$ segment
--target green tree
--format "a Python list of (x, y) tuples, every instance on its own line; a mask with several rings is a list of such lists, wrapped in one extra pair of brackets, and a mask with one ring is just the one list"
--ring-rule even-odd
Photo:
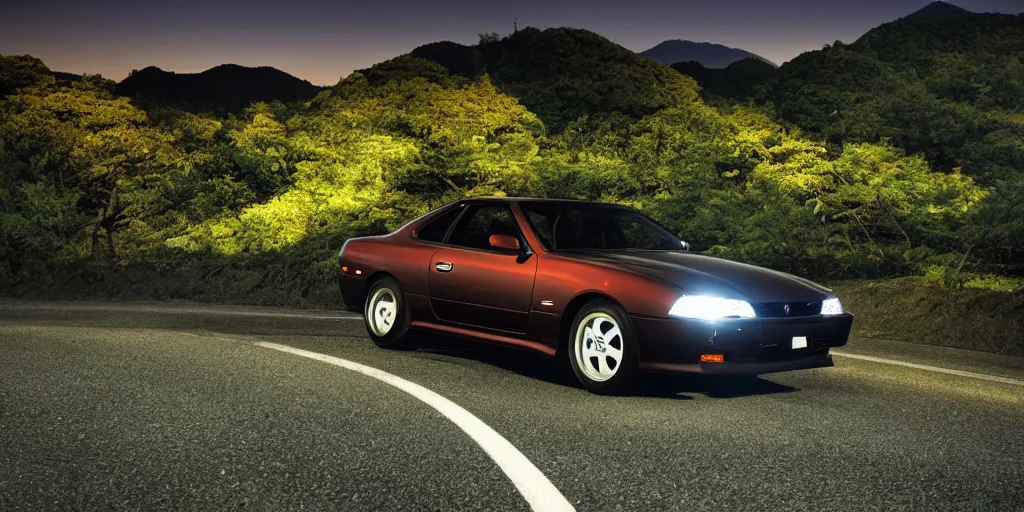
[(248, 120), (238, 128), (231, 130), (229, 134), (235, 154), (235, 163), (238, 167), (237, 178), (246, 183), (259, 199), (265, 199), (278, 193), (288, 183), (293, 170), (289, 157), (289, 142), (284, 124), (278, 121), (270, 106), (264, 103), (256, 103), (247, 112)]

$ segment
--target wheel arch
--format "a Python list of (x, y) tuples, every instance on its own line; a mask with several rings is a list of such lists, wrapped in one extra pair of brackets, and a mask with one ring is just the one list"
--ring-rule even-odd
[(621, 303), (609, 295), (595, 291), (587, 291), (579, 294), (568, 302), (561, 315), (557, 353), (564, 354), (569, 346), (572, 333), (570, 332), (574, 321), (580, 310), (588, 303), (597, 300), (602, 300), (610, 303), (616, 306), (626, 313), (625, 321), (630, 322), (628, 313)]
[(376, 282), (384, 278), (392, 278), (401, 288), (401, 283), (395, 275), (383, 270), (379, 270), (366, 277), (360, 300), (360, 307), (365, 310), (367, 298), (372, 287)]

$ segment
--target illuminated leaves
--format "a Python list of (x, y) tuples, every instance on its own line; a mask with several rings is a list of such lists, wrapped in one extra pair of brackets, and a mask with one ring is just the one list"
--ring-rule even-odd
[(912, 230), (933, 229), (932, 225), (963, 216), (986, 196), (986, 192), (957, 171), (950, 174), (932, 172), (922, 157), (905, 155), (891, 146), (875, 144), (848, 144), (838, 158), (831, 161), (823, 158), (824, 148), (797, 143), (798, 150), (782, 150), (788, 144), (782, 144), (772, 151), (775, 160), (761, 163), (754, 172), (752, 186), (778, 190), (811, 206), (813, 214), (841, 229), (849, 237), (862, 238), (877, 249), (882, 241), (888, 238), (902, 238), (909, 246), (914, 244), (911, 234)]
[[(950, 67), (926, 81), (843, 47), (795, 60), (779, 78), (776, 105), (707, 105), (700, 101), (694, 81), (582, 30), (529, 30), (479, 47), (446, 46), (463, 57), (464, 77), (437, 63), (407, 54), (353, 74), (307, 104), (255, 103), (236, 117), (186, 111), (175, 105), (137, 107), (130, 100), (113, 96), (111, 83), (94, 76), (63, 86), (25, 61), (16, 92), (0, 103), (0, 199), (6, 207), (0, 237), (17, 247), (33, 247), (39, 259), (60, 240), (69, 246), (62, 258), (108, 250), (121, 262), (180, 261), (202, 258), (279, 255), (286, 270), (297, 257), (321, 279), (335, 271), (328, 263), (345, 237), (386, 232), (435, 207), (470, 195), (533, 195), (582, 198), (631, 205), (646, 211), (701, 250), (795, 272), (844, 276), (907, 271), (908, 266), (987, 236), (1012, 251), (1020, 239), (1019, 189), (999, 181), (1002, 192), (994, 195), (972, 181), (1011, 177), (1024, 165), (1024, 122), (1015, 110), (980, 110), (953, 97), (996, 102), (993, 90), (1010, 91), (1017, 68), (991, 77), (1007, 83), (992, 87), (970, 61), (955, 56), (936, 58)], [(929, 165), (927, 159), (951, 157), (951, 150), (920, 155), (897, 147), (953, 146), (964, 170)], [(978, 217), (1001, 227), (983, 235), (958, 233)], [(49, 208), (68, 221), (57, 227), (41, 213)], [(776, 121), (775, 108), (810, 131)]]

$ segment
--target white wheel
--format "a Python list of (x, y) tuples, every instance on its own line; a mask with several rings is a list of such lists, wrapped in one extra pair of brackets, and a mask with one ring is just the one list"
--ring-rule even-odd
[(398, 301), (394, 293), (390, 288), (382, 287), (376, 290), (367, 302), (367, 311), (365, 312), (368, 325), (375, 335), (382, 337), (389, 333), (397, 320), (397, 307)]
[(411, 318), (411, 313), (405, 302), (404, 295), (400, 286), (391, 276), (385, 276), (373, 281), (367, 293), (364, 305), (364, 318), (368, 335), (375, 344), (382, 348), (396, 350), (405, 350), (415, 348), (415, 336), (410, 332)]
[(625, 346), (623, 335), (619, 325), (613, 317), (605, 312), (595, 311), (586, 316), (578, 325), (575, 335), (574, 348), (574, 354), (579, 368), (586, 378), (595, 382), (604, 382), (614, 377), (622, 365)]

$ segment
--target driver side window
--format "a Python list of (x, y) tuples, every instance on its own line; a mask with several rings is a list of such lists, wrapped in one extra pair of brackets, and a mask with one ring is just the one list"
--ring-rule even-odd
[(449, 237), (448, 244), (478, 249), (490, 250), (489, 237), (494, 234), (511, 235), (521, 240), (520, 230), (511, 210), (507, 205), (475, 205), (470, 207), (461, 218)]

